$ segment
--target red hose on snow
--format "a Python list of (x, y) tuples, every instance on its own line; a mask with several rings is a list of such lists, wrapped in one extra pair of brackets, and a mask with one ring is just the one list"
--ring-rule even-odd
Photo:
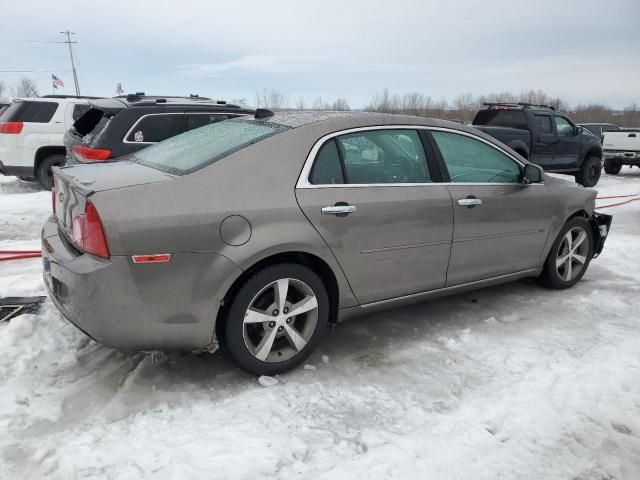
[(0, 262), (5, 261), (22, 259), (35, 258), (41, 257), (41, 250), (0, 250)]

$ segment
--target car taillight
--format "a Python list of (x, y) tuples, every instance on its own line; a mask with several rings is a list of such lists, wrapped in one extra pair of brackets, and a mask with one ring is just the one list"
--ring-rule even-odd
[(85, 205), (84, 214), (74, 217), (72, 225), (72, 242), (80, 249), (95, 256), (103, 258), (109, 258), (110, 256), (101, 220), (95, 207), (91, 202), (86, 201)]
[(52, 196), (52, 207), (53, 213), (55, 216), (56, 212), (56, 201), (55, 186), (53, 186), (51, 190)]
[(111, 149), (101, 149), (86, 147), (79, 145), (75, 145), (72, 149), (73, 153), (81, 157), (85, 160), (91, 162), (100, 161), (104, 161), (108, 159), (111, 154)]
[(18, 134), (22, 132), (23, 126), (23, 122), (0, 122), (0, 133), (5, 134)]

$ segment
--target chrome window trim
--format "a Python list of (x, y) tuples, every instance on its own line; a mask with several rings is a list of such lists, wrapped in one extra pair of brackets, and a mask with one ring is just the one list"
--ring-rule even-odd
[[(149, 145), (153, 145), (159, 142), (144, 142), (128, 141), (127, 138), (131, 133), (144, 118), (152, 116), (165, 115), (163, 116), (172, 115), (192, 115), (196, 114), (207, 115), (224, 115), (235, 114), (231, 112), (192, 112), (187, 111), (183, 112), (172, 112), (156, 113), (146, 114), (140, 117), (126, 133), (123, 138), (122, 143), (128, 144)], [(241, 114), (237, 116), (248, 115), (246, 114)], [(179, 133), (185, 133), (184, 131)]]
[(378, 125), (374, 126), (358, 127), (333, 132), (322, 137), (316, 141), (306, 159), (296, 185), (295, 189), (342, 188), (383, 187), (400, 187), (446, 185), (450, 186), (471, 185), (503, 186), (516, 185), (522, 186), (539, 185), (544, 185), (544, 182), (532, 184), (492, 182), (438, 182), (416, 183), (382, 183), (360, 184), (330, 184), (314, 185), (309, 182), (309, 178), (311, 170), (318, 152), (325, 142), (338, 136), (360, 132), (376, 130), (430, 130), (441, 131), (466, 136), (482, 142), (497, 150), (505, 155), (524, 169), (525, 164), (520, 161), (507, 151), (485, 139), (474, 134), (450, 128), (419, 125)]

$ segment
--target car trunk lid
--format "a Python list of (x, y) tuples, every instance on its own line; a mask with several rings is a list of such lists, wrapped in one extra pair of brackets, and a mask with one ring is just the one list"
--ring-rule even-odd
[(63, 233), (70, 239), (72, 235), (73, 218), (84, 213), (86, 199), (97, 192), (125, 188), (172, 180), (177, 176), (133, 162), (125, 161), (126, 162), (81, 165), (66, 167), (54, 167), (53, 174), (55, 191), (53, 200), (58, 223)]

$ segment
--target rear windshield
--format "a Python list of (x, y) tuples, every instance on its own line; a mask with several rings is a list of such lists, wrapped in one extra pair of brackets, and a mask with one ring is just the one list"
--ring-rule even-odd
[(52, 118), (58, 107), (58, 103), (54, 102), (18, 101), (10, 106), (4, 113), (2, 117), (4, 121), (16, 121), (38, 123), (48, 123)]
[(473, 125), (485, 125), (492, 126), (507, 127), (526, 130), (527, 126), (524, 113), (520, 110), (502, 109), (485, 109), (478, 112), (473, 122)]
[(142, 164), (175, 174), (182, 175), (195, 171), (230, 154), (288, 129), (289, 128), (281, 125), (254, 121), (242, 121), (226, 120), (189, 131), (163, 141), (135, 153), (132, 159)]

